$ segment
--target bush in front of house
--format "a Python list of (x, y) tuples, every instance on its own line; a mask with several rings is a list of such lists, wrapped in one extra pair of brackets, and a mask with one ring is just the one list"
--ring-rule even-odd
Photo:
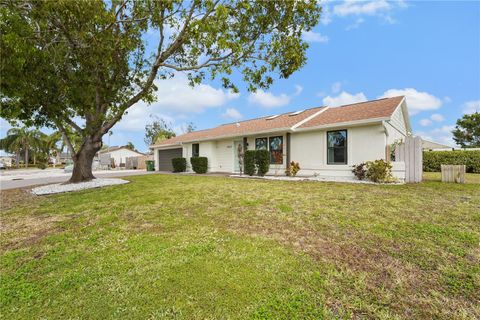
[(463, 150), (458, 150), (454, 151), (423, 151), (423, 171), (428, 172), (441, 172), (441, 165), (466, 165), (466, 173), (480, 173), (480, 150), (465, 151)]
[(172, 160), (173, 172), (185, 172), (186, 170), (186, 158), (180, 157), (178, 158), (173, 158)]
[(191, 157), (190, 159), (193, 171), (198, 174), (203, 174), (207, 172), (208, 168), (208, 161), (207, 157)]
[(256, 172), (255, 161), (255, 157), (256, 151), (254, 150), (246, 150), (244, 154), (244, 173), (250, 176), (253, 176)]
[(299, 163), (294, 161), (291, 161), (289, 165), (286, 169), (285, 172), (286, 175), (289, 176), (295, 177), (299, 170), (301, 169)]
[(394, 182), (395, 180), (391, 172), (392, 167), (391, 163), (387, 162), (382, 159), (378, 159), (380, 160), (370, 161), (366, 162), (367, 169), (365, 175), (368, 179), (374, 182), (386, 183), (390, 182)]
[(255, 163), (257, 170), (257, 175), (259, 176), (263, 176), (269, 171), (270, 161), (270, 154), (268, 150), (256, 150), (255, 157)]
[(364, 164), (362, 161), (362, 163), (354, 165), (353, 166), (352, 172), (358, 180), (364, 180), (366, 176), (367, 169), (366, 166), (367, 166), (365, 162)]

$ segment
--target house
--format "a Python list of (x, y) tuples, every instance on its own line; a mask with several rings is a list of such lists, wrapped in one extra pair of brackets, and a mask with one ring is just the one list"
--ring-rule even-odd
[(99, 158), (103, 156), (109, 155), (112, 160), (115, 163), (113, 163), (116, 167), (120, 167), (125, 166), (126, 162), (126, 158), (144, 156), (144, 154), (134, 150), (132, 150), (124, 146), (113, 146), (115, 147), (111, 147), (101, 150), (98, 152)]
[[(400, 96), (335, 107), (324, 106), (226, 124), (210, 129), (197, 131), (174, 137), (151, 146), (154, 151), (156, 171), (172, 171), (171, 159), (175, 157), (186, 157), (188, 163), (191, 156), (203, 156), (208, 158), (208, 168), (210, 172), (225, 172), (232, 173), (239, 172), (238, 148), (251, 149), (265, 149), (270, 151), (271, 161), (269, 174), (283, 174), (287, 164), (291, 161), (299, 162), (301, 169), (298, 175), (317, 175), (347, 177), (353, 177), (351, 170), (353, 165), (366, 161), (389, 158), (390, 145), (400, 140), (411, 133), (411, 129), (405, 97)], [(394, 163), (394, 175), (401, 179), (405, 169), (403, 163)]]
[(449, 151), (453, 149), (452, 147), (447, 145), (427, 140), (422, 139), (422, 149), (425, 151)]

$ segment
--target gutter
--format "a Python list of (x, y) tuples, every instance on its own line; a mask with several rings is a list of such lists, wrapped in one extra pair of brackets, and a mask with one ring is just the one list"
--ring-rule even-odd
[(364, 120), (357, 121), (353, 121), (334, 123), (317, 126), (302, 128), (296, 129), (295, 132), (312, 131), (312, 130), (327, 129), (341, 127), (354, 126), (358, 126), (380, 122), (386, 121), (391, 119), (388, 117), (384, 117), (380, 118), (375, 118)]

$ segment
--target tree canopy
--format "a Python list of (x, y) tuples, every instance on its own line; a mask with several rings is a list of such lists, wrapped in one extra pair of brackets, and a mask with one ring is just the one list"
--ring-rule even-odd
[[(174, 77), (177, 71), (186, 73), (192, 85), (198, 84), (207, 79), (220, 79), (223, 87), (238, 91), (231, 75), (240, 74), (249, 89), (268, 88), (276, 77), (287, 78), (306, 63), (306, 44), (300, 36), (317, 24), (321, 10), (316, 0), (302, 1), (275, 1), (221, 0), (199, 1), (112, 0), (68, 1), (5, 0), (0, 9), (0, 45), (2, 49), (0, 72), (2, 76), (0, 97), (2, 105), (0, 116), (12, 120), (19, 120), (28, 126), (44, 126), (58, 128), (72, 154), (75, 165), (73, 175), (77, 172), (77, 164), (83, 163), (79, 178), (90, 179), (93, 155), (101, 148), (103, 136), (128, 112), (128, 108), (140, 101), (151, 103), (155, 98), (154, 92), (163, 79)], [(82, 144), (76, 148), (69, 139), (68, 132), (76, 132), (82, 137)]]
[(172, 127), (172, 124), (163, 119), (156, 116), (151, 116), (152, 121), (145, 126), (145, 134), (144, 141), (147, 146), (149, 146), (156, 143), (176, 136), (176, 135)]
[(480, 147), (480, 112), (476, 112), (471, 114), (466, 114), (461, 118), (457, 120), (455, 129), (452, 132), (454, 141), (459, 145), (464, 148), (473, 147)]

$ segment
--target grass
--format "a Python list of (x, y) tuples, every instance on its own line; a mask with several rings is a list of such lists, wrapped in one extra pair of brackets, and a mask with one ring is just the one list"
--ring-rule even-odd
[[(55, 196), (35, 197), (21, 190), (2, 191), (0, 282), (0, 319), (58, 319), (62, 318), (105, 319), (328, 319), (335, 318), (408, 319), (471, 319), (479, 317), (480, 269), (480, 184), (441, 184), (428, 174), (429, 181), (421, 184), (395, 186), (330, 183), (249, 180), (204, 176), (156, 175), (129, 177), (130, 184)], [(469, 175), (469, 181), (478, 181), (478, 176)]]
[[(436, 181), (440, 182), (441, 180), (441, 173), (439, 172), (425, 172), (424, 171), (423, 176), (424, 181), (430, 182), (432, 181)], [(480, 184), (480, 174), (477, 174), (467, 173), (465, 177), (466, 181), (464, 182), (469, 183)]]

